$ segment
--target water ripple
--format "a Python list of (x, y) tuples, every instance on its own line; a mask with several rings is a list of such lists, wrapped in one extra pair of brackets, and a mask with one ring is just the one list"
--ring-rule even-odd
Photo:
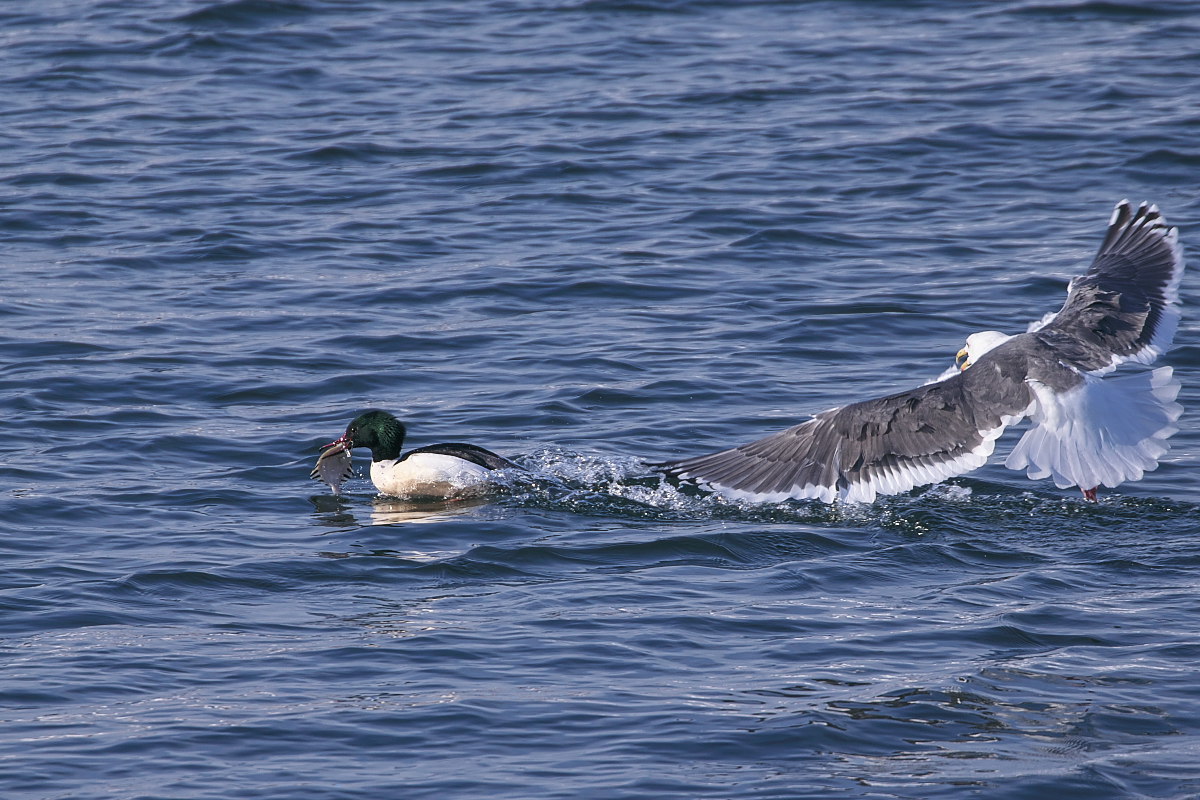
[[(868, 507), (733, 503), (666, 484), (646, 463), (751, 440), (836, 404), (895, 391), (942, 372), (970, 331), (1019, 329), (1061, 303), (1066, 281), (1089, 262), (1112, 202), (1124, 196), (1158, 202), (1191, 248), (1196, 214), (1193, 79), (1200, 18), (1191, 2), (744, 3), (608, 0), (373, 5), (333, 0), (156, 0), (0, 8), (6, 122), (0, 157), (6, 243), (0, 400), (5, 438), (0, 636), (6, 756), (23, 766), (0, 778), (4, 797), (713, 797), (1186, 797), (1200, 792), (1195, 756), (1197, 439), (1190, 409), (1160, 470), (1091, 502), (993, 465)], [(410, 422), (412, 445), (467, 439), (508, 454), (530, 470), (490, 502), (409, 504), (378, 496), (360, 468), (339, 498), (306, 478), (319, 448), (364, 407), (388, 407)], [(1196, 409), (1198, 327), (1186, 313), (1169, 360)]]

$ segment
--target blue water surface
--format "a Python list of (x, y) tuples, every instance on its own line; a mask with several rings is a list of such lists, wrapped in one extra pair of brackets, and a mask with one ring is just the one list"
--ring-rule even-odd
[[(1091, 503), (999, 465), (867, 506), (735, 504), (666, 486), (645, 464), (753, 440), (831, 406), (905, 389), (941, 373), (971, 331), (1018, 330), (1061, 304), (1067, 280), (1087, 267), (1116, 200), (1157, 202), (1191, 253), (1200, 247), (1200, 7), (1192, 2), (684, 2), (680, 0), (526, 0), (429, 3), (345, 0), (62, 0), (0, 4), (0, 227), (4, 264), (0, 288), (0, 797), (68, 800), (307, 798), (1200, 798), (1200, 487), (1200, 318), (1194, 274), (1182, 284), (1185, 316), (1171, 354), (1187, 411), (1160, 469)], [(537, 476), (492, 502), (413, 505), (380, 498), (361, 474), (339, 498), (307, 477), (319, 449), (364, 407), (388, 408), (408, 421), (412, 445), (469, 440), (514, 458)]]

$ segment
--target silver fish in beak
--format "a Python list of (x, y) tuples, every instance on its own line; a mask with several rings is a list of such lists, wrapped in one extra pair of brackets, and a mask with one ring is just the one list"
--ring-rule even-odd
[(320, 455), (310, 475), (311, 479), (317, 479), (327, 484), (335, 495), (340, 494), (341, 485), (353, 473), (351, 454), (352, 443), (344, 435), (342, 438), (324, 446)]

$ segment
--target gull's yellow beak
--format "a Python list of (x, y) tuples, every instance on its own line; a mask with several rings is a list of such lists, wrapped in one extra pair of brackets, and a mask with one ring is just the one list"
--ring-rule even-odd
[(968, 359), (968, 352), (965, 347), (960, 349), (956, 355), (956, 366), (962, 371), (971, 366), (971, 362)]

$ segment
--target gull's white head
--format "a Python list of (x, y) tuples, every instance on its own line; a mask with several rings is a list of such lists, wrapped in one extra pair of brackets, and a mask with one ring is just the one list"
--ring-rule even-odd
[(972, 334), (967, 337), (965, 346), (957, 353), (956, 362), (964, 371), (985, 354), (1006, 341), (1013, 337), (998, 331), (984, 331)]

